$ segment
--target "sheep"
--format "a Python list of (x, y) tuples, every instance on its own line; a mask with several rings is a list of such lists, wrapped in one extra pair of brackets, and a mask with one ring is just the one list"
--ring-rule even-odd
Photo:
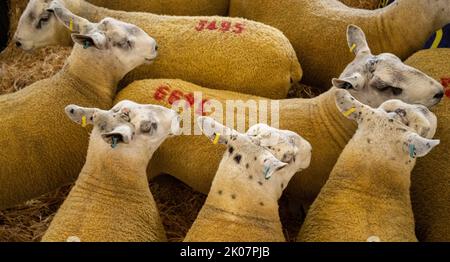
[(76, 236), (81, 241), (166, 241), (165, 234), (156, 204), (148, 186), (146, 171), (149, 160), (159, 145), (169, 136), (177, 134), (179, 129), (179, 116), (175, 111), (159, 106), (137, 104), (131, 101), (123, 101), (107, 111), (96, 108), (87, 108), (74, 105), (70, 105), (65, 108), (65, 112), (73, 122), (81, 124), (85, 116), (85, 123), (94, 125), (91, 135), (85, 164), (75, 184), (65, 201), (59, 209), (41, 241), (65, 241), (70, 237)]
[[(442, 86), (438, 82), (421, 72), (404, 64), (395, 56), (388, 54), (372, 55), (362, 32), (351, 26), (348, 31), (350, 41), (358, 41), (360, 48), (353, 63), (344, 71), (339, 79), (334, 79), (335, 87), (316, 98), (310, 99), (269, 100), (259, 97), (226, 91), (220, 91), (204, 88), (179, 80), (144, 80), (135, 82), (119, 92), (115, 99), (116, 102), (126, 99), (144, 103), (158, 104), (168, 107), (175, 105), (174, 101), (181, 99), (187, 100), (192, 107), (188, 109), (198, 115), (211, 113), (200, 111), (203, 106), (206, 110), (217, 102), (225, 107), (226, 101), (241, 101), (251, 106), (252, 101), (259, 106), (265, 103), (279, 109), (279, 127), (300, 134), (311, 143), (315, 150), (312, 159), (311, 166), (300, 175), (293, 178), (286, 192), (294, 199), (304, 203), (305, 209), (313, 201), (328, 177), (338, 157), (356, 129), (355, 124), (344, 117), (338, 112), (334, 102), (334, 93), (337, 88), (346, 88), (362, 102), (377, 108), (385, 100), (396, 98), (409, 103), (418, 103), (431, 107), (439, 102), (443, 94)], [(183, 136), (166, 141), (155, 154), (150, 163), (149, 176), (153, 177), (161, 173), (171, 174), (198, 191), (206, 194), (210, 188), (213, 175), (209, 170), (217, 170), (220, 161), (221, 149), (204, 143), (196, 137)], [(245, 110), (245, 121), (249, 119), (249, 110)], [(194, 92), (199, 92), (202, 97), (194, 98)], [(267, 124), (272, 122), (270, 113)], [(401, 92), (393, 88), (401, 88)], [(184, 156), (182, 161), (178, 156)]]
[[(414, 213), (416, 221), (416, 232), (417, 236), (420, 241), (429, 241), (433, 242), (440, 241), (450, 241), (450, 227), (449, 223), (450, 219), (450, 190), (448, 185), (450, 185), (450, 173), (447, 162), (450, 157), (450, 150), (448, 145), (450, 144), (450, 99), (446, 98), (432, 110), (438, 116), (438, 126), (436, 137), (440, 139), (442, 146), (436, 148), (433, 152), (417, 162), (416, 166), (412, 174), (412, 182), (411, 195)], [(447, 93), (450, 93), (450, 49), (445, 48), (423, 50), (415, 54), (404, 62), (421, 70), (436, 79), (442, 81), (443, 85), (447, 85)]]
[[(393, 101), (387, 101), (389, 110), (395, 108), (394, 112), (386, 111), (383, 103), (377, 110), (361, 103), (354, 98), (346, 90), (340, 90), (335, 93), (337, 106), (344, 115), (358, 123), (358, 129), (339, 157), (327, 181), (314, 202), (310, 208), (297, 239), (301, 241), (312, 241), (316, 242), (331, 241), (389, 241), (417, 241), (414, 230), (414, 221), (410, 197), (410, 176), (417, 157), (422, 157), (429, 153), (441, 141), (429, 139), (433, 136), (436, 129), (436, 116), (424, 106), (408, 105), (399, 100)], [(418, 135), (416, 125), (420, 125), (425, 137)]]
[(285, 241), (278, 212), (278, 200), (292, 177), (297, 172), (308, 167), (311, 156), (311, 145), (297, 134), (290, 131), (275, 129), (263, 124), (258, 124), (251, 127), (245, 135), (225, 126), (210, 117), (198, 117), (197, 121), (202, 131), (210, 140), (228, 147), (224, 153), (207, 198), (195, 221), (183, 241), (190, 242), (204, 241), (249, 242), (264, 242)]
[[(435, 0), (432, 5), (429, 0), (399, 0), (387, 7), (376, 10), (367, 10), (351, 8), (336, 0), (319, 0), (315, 1), (303, 0), (270, 1), (260, 0), (249, 1), (243, 0), (230, 0), (230, 16), (241, 17), (262, 22), (280, 29), (291, 41), (304, 69), (304, 77), (302, 82), (324, 90), (329, 89), (329, 81), (341, 72), (345, 66), (351, 59), (351, 55), (341, 32), (343, 32), (348, 24), (355, 24), (364, 29), (376, 52), (387, 52), (395, 54), (403, 60), (420, 49), (430, 35), (436, 30), (450, 22), (450, 0)], [(350, 43), (351, 50), (355, 51), (354, 43)], [(420, 16), (414, 15), (420, 13)]]
[[(102, 108), (111, 107), (117, 84), (125, 74), (143, 63), (151, 63), (157, 56), (156, 41), (137, 26), (106, 17), (98, 24), (85, 23), (91, 29), (71, 35), (76, 44), (63, 69), (53, 77), (39, 81), (18, 92), (0, 96), (0, 117), (2, 124), (0, 140), (2, 147), (0, 153), (0, 210), (50, 191), (75, 179), (83, 165), (87, 148), (87, 133), (80, 130), (74, 130), (70, 124), (64, 121), (63, 109), (67, 104), (74, 103)], [(121, 46), (125, 38), (133, 42), (134, 49)]]
[(71, 40), (67, 35), (70, 30), (53, 22), (53, 15), (46, 10), (50, 6), (57, 6), (56, 10), (63, 13), (66, 20), (66, 26), (70, 27), (72, 20), (72, 30), (76, 31), (80, 28), (84, 27), (83, 22), (72, 18), (72, 13), (79, 14), (92, 21), (96, 21), (105, 16), (109, 16), (138, 25), (157, 39), (161, 46), (159, 59), (151, 66), (140, 67), (129, 74), (123, 81), (121, 86), (129, 83), (133, 80), (149, 78), (179, 78), (205, 86), (219, 89), (232, 90), (272, 98), (285, 98), (291, 86), (300, 81), (302, 74), (302, 70), (292, 46), (286, 37), (277, 29), (260, 23), (238, 18), (218, 17), (189, 17), (161, 16), (148, 13), (136, 13), (110, 10), (92, 5), (82, 0), (55, 0), (49, 3), (44, 0), (31, 0), (22, 16), (15, 34), (15, 40), (18, 46), (27, 50), (50, 44), (71, 45)]

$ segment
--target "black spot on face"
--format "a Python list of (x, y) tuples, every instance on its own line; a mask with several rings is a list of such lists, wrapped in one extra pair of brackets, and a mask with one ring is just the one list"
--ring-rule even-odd
[(394, 120), (393, 119), (389, 119), (389, 122), (394, 122)]
[(230, 155), (233, 153), (234, 149), (231, 145), (228, 149)]
[(257, 159), (257, 157), (254, 157), (255, 162)]
[(262, 202), (259, 203), (260, 206), (264, 206), (264, 203)]
[(258, 184), (262, 186), (264, 184), (260, 181), (258, 181)]
[(251, 180), (254, 178), (252, 177), (254, 176), (250, 175), (247, 177)]
[(236, 195), (234, 194), (232, 194), (231, 197), (232, 199), (236, 199)]
[(239, 164), (240, 164), (240, 163), (242, 156), (239, 154), (235, 154), (237, 155), (233, 158), (236, 163)]
[(281, 183), (281, 187), (283, 190), (284, 186), (284, 183)]
[(218, 193), (220, 195), (222, 195), (223, 191), (221, 190), (219, 190)]
[(247, 162), (246, 166), (247, 170), (249, 168), (249, 164)]

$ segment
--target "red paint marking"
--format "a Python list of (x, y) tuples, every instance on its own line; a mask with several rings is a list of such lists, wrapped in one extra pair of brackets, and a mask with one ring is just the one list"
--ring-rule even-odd
[(200, 20), (198, 25), (197, 25), (195, 29), (198, 31), (202, 31), (204, 30), (206, 25), (208, 22), (207, 20)]
[(207, 29), (210, 30), (214, 30), (218, 29), (217, 24), (216, 26), (216, 21), (212, 21), (208, 26)]
[(163, 85), (159, 87), (158, 88), (155, 93), (154, 95), (154, 99), (159, 100), (163, 100), (166, 96), (168, 93), (170, 89), (168, 86), (164, 85)]
[(450, 78), (441, 78), (441, 83), (444, 87), (445, 91), (445, 95), (449, 98), (450, 98)]
[(206, 20), (200, 20), (198, 24), (196, 25), (195, 30), (200, 31), (198, 32), (203, 31), (207, 29), (211, 31), (230, 32), (237, 34), (241, 34), (244, 30), (246, 26), (242, 23), (235, 23), (233, 26), (232, 22), (226, 21), (221, 21), (221, 22), (214, 20), (210, 21)]
[(233, 30), (234, 33), (239, 34), (243, 32), (244, 30), (244, 25), (240, 23), (236, 23), (235, 26), (235, 30)]
[(184, 93), (180, 90), (171, 90), (170, 86), (166, 85), (161, 85), (163, 86), (158, 87), (155, 92), (153, 96), (156, 100), (165, 102), (172, 105), (178, 101), (184, 100), (188, 102), (184, 105), (186, 109), (190, 107), (193, 108), (197, 102), (197, 107), (196, 114), (205, 116), (207, 115), (204, 111), (205, 104), (210, 100), (207, 98), (201, 100), (203, 101), (195, 101), (194, 95), (192, 92), (188, 93)]
[(231, 22), (225, 21), (224, 20), (221, 24), (221, 28), (220, 30), (221, 32), (225, 32), (230, 31), (231, 26)]

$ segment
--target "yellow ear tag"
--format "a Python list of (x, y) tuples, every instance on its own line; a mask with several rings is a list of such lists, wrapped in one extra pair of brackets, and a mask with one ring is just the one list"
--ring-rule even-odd
[(81, 127), (86, 127), (87, 125), (86, 116), (82, 116), (82, 120), (81, 118), (82, 122), (81, 125), (83, 126)]
[(220, 133), (215, 133), (215, 137), (213, 141), (213, 144), (218, 144), (220, 136)]
[(353, 107), (348, 110), (344, 112), (343, 113), (344, 116), (348, 117), (357, 110), (355, 109), (357, 108)]
[(355, 42), (350, 48), (350, 52), (352, 53), (356, 47), (356, 46)]
[(72, 31), (73, 31), (73, 20), (74, 19), (70, 18), (69, 25), (69, 30)]

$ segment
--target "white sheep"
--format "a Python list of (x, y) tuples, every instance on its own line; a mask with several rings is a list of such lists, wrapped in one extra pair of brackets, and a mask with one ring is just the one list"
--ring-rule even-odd
[(178, 134), (179, 128), (179, 116), (175, 111), (159, 106), (138, 104), (130, 101), (122, 101), (108, 111), (95, 108), (86, 108), (73, 105), (66, 106), (65, 112), (71, 120), (79, 124), (92, 124), (94, 127), (91, 134), (86, 162), (75, 184), (43, 237), (42, 241), (64, 241), (75, 235), (81, 241), (166, 241), (165, 233), (162, 225), (157, 207), (149, 188), (146, 172), (146, 167), (154, 152), (168, 136)]
[(286, 130), (280, 130), (261, 124), (251, 127), (246, 134), (242, 134), (219, 123), (208, 117), (198, 117), (198, 123), (204, 134), (214, 143), (226, 145), (227, 147), (213, 181), (209, 195), (196, 220), (188, 232), (184, 241), (285, 241), (278, 211), (278, 201), (282, 193), (295, 173), (309, 166), (311, 155), (311, 145), (297, 134)]
[[(110, 10), (90, 4), (83, 0), (31, 0), (23, 13), (15, 34), (15, 40), (18, 46), (26, 50), (32, 49), (53, 44), (66, 45), (72, 44), (69, 34), (70, 29), (75, 32), (84, 27), (84, 20), (75, 19), (72, 14), (81, 15), (90, 21), (98, 21), (105, 17), (111, 17), (135, 24), (142, 28), (156, 39), (161, 46), (159, 59), (151, 66), (140, 67), (128, 75), (121, 84), (125, 85), (137, 79), (156, 78), (179, 78), (212, 88), (231, 90), (273, 98), (285, 98), (291, 86), (300, 81), (302, 74), (301, 68), (294, 50), (288, 39), (277, 29), (260, 23), (240, 18), (218, 17), (197, 17), (163, 16), (147, 13), (129, 12)], [(55, 22), (52, 12), (47, 11), (49, 7), (64, 14), (66, 27)], [(123, 46), (130, 45), (124, 41)]]
[(361, 103), (344, 90), (338, 90), (336, 94), (336, 104), (342, 114), (358, 123), (358, 129), (343, 151), (332, 171), (328, 180), (309, 210), (298, 237), (299, 241), (417, 241), (415, 234), (414, 221), (410, 197), (410, 190), (411, 182), (410, 175), (416, 161), (416, 157), (423, 157), (434, 147), (439, 144), (439, 140), (428, 139), (435, 135), (437, 120), (435, 115), (425, 107), (420, 105), (408, 105), (398, 100), (388, 101), (377, 109), (372, 108)]
[[(15, 93), (0, 96), (0, 117), (2, 125), (0, 140), (2, 147), (0, 151), (0, 210), (55, 189), (63, 184), (72, 182), (82, 168), (88, 143), (87, 132), (73, 128), (73, 124), (67, 122), (63, 112), (66, 105), (72, 103), (101, 108), (110, 108), (115, 94), (118, 81), (127, 73), (139, 65), (150, 62), (157, 56), (155, 40), (137, 26), (106, 17), (99, 24), (92, 24), (85, 21), (88, 30), (71, 35), (76, 44), (63, 69), (55, 76), (35, 83), (26, 88)], [(121, 44), (127, 41), (133, 41), (133, 49)]]

